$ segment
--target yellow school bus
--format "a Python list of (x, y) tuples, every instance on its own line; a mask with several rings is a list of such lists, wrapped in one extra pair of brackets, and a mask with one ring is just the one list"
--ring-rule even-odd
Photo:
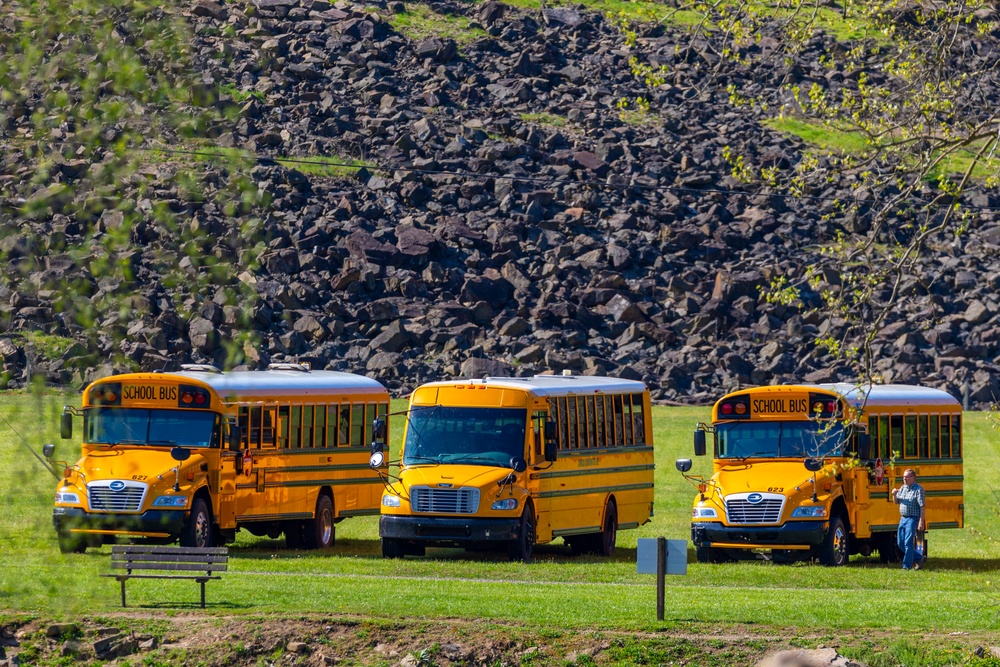
[[(844, 566), (852, 554), (869, 555), (876, 551), (885, 563), (900, 559), (895, 539), (900, 510), (891, 501), (890, 490), (901, 485), (903, 470), (913, 468), (926, 492), (928, 529), (960, 528), (964, 525), (961, 405), (946, 392), (918, 386), (832, 384), (760, 387), (730, 393), (714, 404), (711, 426), (701, 425), (695, 433), (695, 455), (705, 455), (707, 432), (714, 436), (713, 474), (708, 480), (689, 477), (700, 485), (692, 511), (692, 537), (700, 563), (757, 557), (759, 550), (769, 550), (772, 558), (779, 562), (816, 558), (825, 565)], [(690, 471), (691, 459), (679, 459), (676, 466), (683, 473)]]
[[(510, 559), (530, 562), (534, 545), (562, 537), (574, 550), (612, 555), (618, 529), (635, 528), (649, 521), (652, 514), (654, 464), (649, 392), (643, 383), (621, 379), (564, 375), (437, 382), (420, 386), (411, 395), (398, 479), (388, 484), (381, 501), (380, 533), (383, 555), (389, 558), (423, 554), (425, 546), (454, 546), (472, 549), (506, 548)], [(372, 466), (384, 465), (384, 457), (375, 454)]]
[(207, 365), (186, 365), (176, 373), (138, 373), (111, 376), (90, 384), (84, 391), (81, 409), (65, 407), (61, 425), (63, 438), (72, 438), (73, 416), (83, 416), (82, 457), (74, 464), (66, 464), (55, 498), (53, 519), (62, 551), (78, 551), (120, 538), (137, 538), (202, 547), (234, 540), (237, 529), (244, 528), (258, 536), (285, 537), (290, 548), (328, 548), (335, 542), (335, 523), (346, 517), (378, 513), (382, 485), (378, 475), (369, 468), (370, 447), (367, 424), (376, 419), (380, 438), (384, 437), (389, 395), (379, 382), (353, 374), (311, 370), (304, 364), (274, 364), (266, 371), (224, 372)]

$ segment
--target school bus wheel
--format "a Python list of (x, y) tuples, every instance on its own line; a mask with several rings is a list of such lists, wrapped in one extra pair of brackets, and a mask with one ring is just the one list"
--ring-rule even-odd
[(509, 560), (514, 562), (519, 561), (525, 563), (530, 563), (533, 555), (533, 548), (536, 537), (535, 528), (535, 520), (533, 506), (530, 501), (526, 505), (521, 517), (520, 528), (518, 537), (510, 542), (508, 549)]
[(329, 496), (322, 494), (317, 499), (315, 518), (311, 521), (307, 521), (305, 525), (305, 548), (310, 549), (325, 549), (332, 548), (335, 542), (334, 511), (334, 506)]
[(206, 502), (202, 497), (196, 497), (194, 501), (187, 521), (181, 533), (180, 540), (180, 545), (184, 547), (212, 547), (212, 518)]
[(88, 545), (88, 540), (84, 537), (65, 531), (60, 530), (57, 535), (59, 547), (61, 553), (84, 553)]
[(849, 545), (849, 533), (843, 520), (838, 516), (834, 516), (831, 520), (827, 534), (821, 546), (820, 560), (823, 565), (832, 566), (842, 566), (847, 564), (850, 552)]

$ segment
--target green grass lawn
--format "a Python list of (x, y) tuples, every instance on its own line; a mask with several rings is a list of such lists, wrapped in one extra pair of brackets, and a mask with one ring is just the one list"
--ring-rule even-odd
[[(261, 614), (346, 613), (384, 617), (435, 618), (477, 618), (568, 627), (659, 628), (700, 622), (752, 624), (819, 629), (856, 628), (988, 632), (996, 629), (1000, 607), (1000, 519), (997, 514), (998, 436), (982, 413), (966, 416), (966, 530), (936, 531), (930, 537), (931, 561), (927, 570), (912, 574), (857, 556), (846, 569), (803, 564), (780, 567), (763, 562), (716, 565), (689, 563), (688, 576), (667, 578), (666, 623), (656, 623), (654, 577), (635, 573), (636, 537), (687, 538), (693, 488), (673, 469), (674, 458), (691, 456), (691, 429), (709, 416), (707, 408), (653, 408), (657, 468), (654, 520), (639, 530), (621, 532), (615, 558), (573, 557), (560, 543), (539, 547), (532, 565), (512, 564), (498, 554), (468, 554), (459, 550), (429, 550), (427, 558), (381, 559), (376, 517), (347, 519), (337, 526), (337, 547), (330, 553), (286, 551), (283, 542), (241, 534), (231, 551), (230, 572), (208, 587), (209, 608), (216, 612)], [(109, 546), (79, 555), (59, 554), (50, 518), (55, 481), (18, 443), (16, 437), (0, 421), (0, 500), (5, 504), (0, 529), (0, 611), (36, 613), (54, 617), (111, 612), (119, 607), (117, 583), (97, 575), (109, 571)], [(57, 442), (57, 457), (75, 458), (80, 443), (58, 441), (58, 415), (64, 403), (78, 403), (78, 396), (0, 394), (0, 413), (38, 449), (43, 442)], [(155, 581), (130, 581), (129, 598), (133, 606), (174, 609), (195, 606), (198, 595), (195, 583)], [(398, 451), (402, 418), (392, 422), (393, 451)], [(696, 459), (694, 473), (709, 473), (710, 458)]]

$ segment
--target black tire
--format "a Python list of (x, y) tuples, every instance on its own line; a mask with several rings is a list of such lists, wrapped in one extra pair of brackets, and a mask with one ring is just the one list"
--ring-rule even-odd
[(533, 555), (533, 548), (536, 536), (534, 511), (532, 505), (529, 503), (522, 514), (520, 524), (519, 533), (517, 539), (511, 541), (508, 546), (508, 556), (510, 561), (515, 562), (519, 561), (525, 563), (530, 563)]
[(387, 538), (383, 537), (381, 541), (382, 557), (388, 559), (398, 559), (403, 557), (404, 553), (404, 546), (402, 540), (395, 538)]
[(595, 544), (597, 555), (605, 557), (612, 557), (616, 546), (617, 526), (618, 526), (616, 505), (613, 501), (608, 503), (606, 508), (602, 531), (595, 539)]
[(201, 498), (195, 498), (190, 513), (180, 535), (180, 546), (187, 547), (212, 547), (212, 518), (206, 502)]
[(327, 495), (320, 495), (317, 500), (315, 518), (305, 522), (304, 533), (304, 548), (309, 549), (328, 549), (334, 547), (335, 539), (334, 508), (332, 500)]
[(700, 563), (709, 563), (716, 562), (714, 551), (711, 547), (699, 546), (695, 546), (696, 554), (696, 560)]
[(838, 515), (831, 519), (827, 534), (821, 547), (820, 560), (823, 565), (833, 567), (843, 566), (848, 563), (850, 551), (849, 534), (845, 524)]
[(84, 553), (88, 545), (89, 541), (87, 538), (68, 532), (59, 531), (57, 534), (59, 547), (61, 553)]

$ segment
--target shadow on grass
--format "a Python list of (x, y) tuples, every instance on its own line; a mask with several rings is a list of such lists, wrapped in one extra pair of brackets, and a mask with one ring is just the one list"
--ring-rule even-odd
[[(156, 609), (201, 610), (202, 608), (199, 601), (189, 602), (172, 602), (137, 604), (131, 603), (126, 607), (118, 609), (141, 609), (145, 610)], [(220, 610), (253, 609), (255, 605), (243, 603), (238, 603), (225, 601), (219, 602), (211, 602), (207, 601), (204, 609), (205, 611)]]
[[(379, 540), (338, 540), (332, 549), (320, 551), (286, 549), (283, 539), (273, 540), (258, 540), (250, 544), (236, 547), (230, 546), (230, 559), (247, 560), (294, 560), (304, 558), (331, 558), (346, 557), (384, 561)], [(636, 559), (636, 548), (616, 547), (613, 556), (608, 558), (586, 553), (575, 554), (565, 543), (535, 545), (534, 552), (535, 559), (550, 561), (609, 563), (614, 562), (634, 563)], [(406, 559), (453, 560), (491, 562), (507, 562), (508, 558), (505, 544), (498, 543), (494, 549), (468, 549), (453, 547), (427, 547), (424, 556), (407, 556)]]

